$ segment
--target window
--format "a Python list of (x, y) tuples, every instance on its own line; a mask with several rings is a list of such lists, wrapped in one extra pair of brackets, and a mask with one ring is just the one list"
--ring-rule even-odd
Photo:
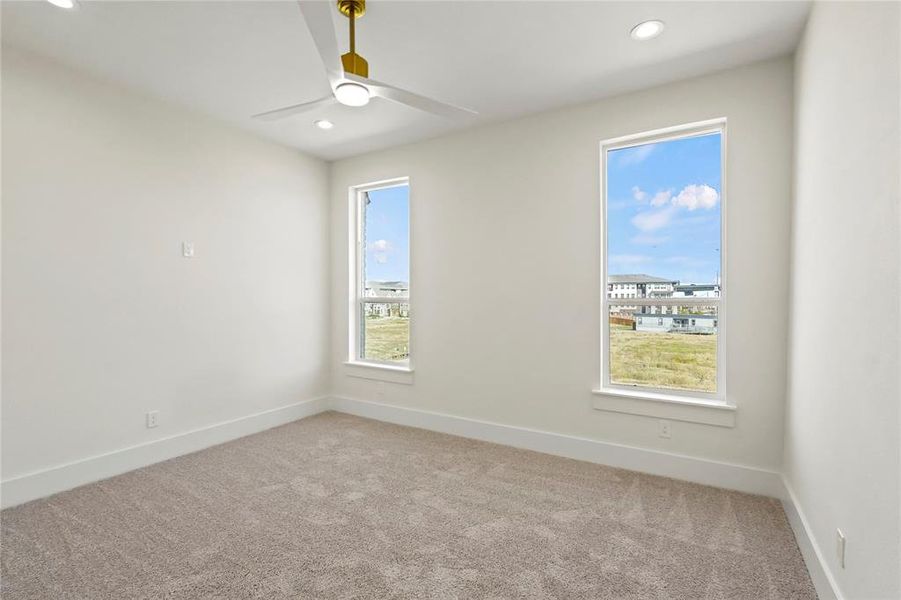
[(351, 326), (349, 362), (393, 367), (410, 368), (410, 333), (411, 311), (410, 286), (409, 183), (406, 178), (351, 188), (352, 222), (355, 232), (350, 271), (353, 275), (350, 321)]
[[(602, 297), (603, 327), (601, 334), (601, 387), (615, 393), (619, 390), (701, 398), (706, 402), (725, 400), (723, 341), (725, 296), (723, 225), (725, 120), (715, 121), (602, 142), (602, 276), (609, 289), (612, 284), (640, 290), (636, 298), (621, 299), (608, 292)], [(684, 315), (667, 322), (658, 317), (656, 327), (644, 325), (639, 315), (648, 313)], [(689, 286), (711, 291), (703, 294), (685, 293)]]

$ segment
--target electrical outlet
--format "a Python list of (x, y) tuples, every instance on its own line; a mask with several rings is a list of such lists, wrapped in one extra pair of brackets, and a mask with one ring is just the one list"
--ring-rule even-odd
[(843, 533), (840, 529), (836, 529), (836, 553), (838, 562), (841, 568), (845, 568), (846, 539)]
[(154, 428), (158, 426), (159, 416), (159, 411), (157, 410), (155, 411), (150, 411), (146, 413), (146, 428)]
[(193, 258), (195, 255), (194, 244), (191, 242), (182, 242), (182, 249), (183, 257), (188, 258)]
[(658, 420), (658, 434), (660, 438), (669, 439), (671, 438), (671, 422), (667, 420)]

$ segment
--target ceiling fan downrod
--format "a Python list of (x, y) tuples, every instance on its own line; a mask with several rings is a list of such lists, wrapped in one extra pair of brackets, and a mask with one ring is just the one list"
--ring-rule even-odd
[(337, 0), (338, 11), (349, 19), (349, 52), (341, 56), (342, 64), (345, 72), (351, 73), (360, 77), (368, 78), (369, 74), (368, 69), (368, 62), (355, 51), (355, 19), (364, 15), (366, 10), (365, 0)]

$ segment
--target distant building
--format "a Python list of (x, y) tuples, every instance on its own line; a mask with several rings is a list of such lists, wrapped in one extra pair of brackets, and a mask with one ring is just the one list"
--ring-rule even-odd
[[(642, 274), (627, 274), (623, 275), (608, 275), (607, 294), (610, 299), (635, 298), (643, 299), (652, 298), (665, 298), (672, 297), (679, 281)], [(626, 305), (616, 307), (617, 311), (628, 313), (636, 311), (643, 313), (665, 312), (676, 307)]]
[(717, 333), (718, 321), (716, 314), (649, 314), (635, 313), (635, 330), (649, 332), (689, 333), (700, 334), (713, 334)]
[(398, 303), (365, 303), (365, 313), (367, 317), (385, 317), (390, 316), (409, 317), (409, 305), (407, 301), (409, 297), (409, 286), (407, 282), (399, 281), (367, 281), (364, 290), (364, 297), (392, 298), (397, 297)]
[(608, 275), (608, 298), (637, 298), (668, 297), (672, 296), (678, 281), (655, 277), (643, 274), (628, 274), (624, 275)]
[[(683, 298), (718, 298), (720, 294), (720, 287), (718, 283), (706, 284), (682, 284), (678, 281), (644, 274), (626, 274), (624, 275), (609, 275), (607, 285), (607, 296), (611, 299)], [(620, 305), (615, 307), (615, 312), (622, 314), (672, 314), (677, 315), (681, 312), (679, 306), (666, 304), (654, 305), (639, 305)]]
[(709, 284), (695, 284), (680, 284), (675, 286), (673, 297), (717, 298), (720, 296), (720, 285), (715, 283)]
[(407, 282), (401, 281), (377, 281), (371, 280), (366, 282), (364, 292), (364, 296), (369, 297), (408, 297), (409, 293), (409, 286)]

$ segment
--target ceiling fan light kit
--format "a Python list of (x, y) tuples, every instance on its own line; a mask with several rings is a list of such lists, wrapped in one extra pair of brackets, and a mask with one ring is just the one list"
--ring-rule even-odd
[(337, 102), (350, 107), (360, 107), (368, 104), (371, 98), (379, 98), (449, 119), (471, 118), (479, 114), (474, 111), (445, 103), (384, 83), (369, 79), (369, 66), (367, 61), (355, 51), (355, 21), (366, 12), (366, 0), (337, 0), (336, 5), (340, 14), (348, 18), (349, 26), (349, 53), (339, 54), (332, 17), (335, 4), (313, 0), (299, 0), (299, 5), (324, 67), (332, 89), (330, 96), (254, 115), (258, 119), (269, 121), (283, 119)]
[(335, 89), (335, 98), (342, 104), (353, 107), (357, 107), (367, 105), (370, 99), (370, 92), (365, 86), (357, 83), (347, 82), (338, 85)]

